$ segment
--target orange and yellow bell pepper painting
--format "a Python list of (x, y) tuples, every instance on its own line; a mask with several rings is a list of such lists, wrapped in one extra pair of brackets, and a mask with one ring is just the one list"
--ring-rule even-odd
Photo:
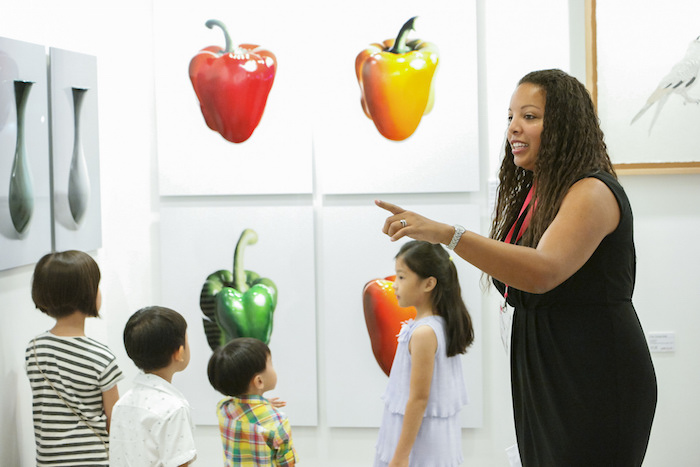
[(358, 54), (355, 63), (356, 76), (361, 90), (361, 101), (364, 112), (374, 123), (378, 131), (389, 140), (402, 141), (411, 136), (416, 130), (423, 116), (432, 110), (434, 102), (434, 93), (433, 78), (439, 62), (438, 49), (434, 44), (417, 39), (407, 41), (408, 33), (413, 30), (416, 17), (412, 17), (404, 24), (395, 40), (389, 39), (380, 44), (375, 42)]

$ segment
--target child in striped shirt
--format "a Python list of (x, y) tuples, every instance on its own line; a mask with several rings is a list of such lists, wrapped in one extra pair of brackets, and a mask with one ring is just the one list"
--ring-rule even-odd
[(107, 347), (85, 335), (85, 320), (89, 317), (97, 317), (101, 305), (100, 282), (100, 270), (93, 258), (84, 252), (72, 250), (47, 254), (36, 264), (32, 284), (32, 298), (37, 308), (57, 321), (52, 329), (37, 336), (28, 345), (25, 357), (25, 368), (30, 382), (33, 399), (33, 417), (36, 445), (36, 466), (108, 466), (108, 432), (112, 408), (119, 397), (117, 384), (123, 377), (112, 353)]
[(208, 376), (213, 387), (224, 395), (229, 396), (218, 403), (217, 410), (224, 453), (225, 467), (247, 467), (264, 466), (293, 467), (296, 462), (296, 454), (292, 442), (290, 425), (286, 415), (276, 409), (286, 404), (273, 398), (269, 400), (263, 397), (264, 393), (275, 388), (277, 380), (277, 375), (272, 365), (270, 349), (264, 342), (253, 338), (237, 338), (215, 351), (208, 364)]

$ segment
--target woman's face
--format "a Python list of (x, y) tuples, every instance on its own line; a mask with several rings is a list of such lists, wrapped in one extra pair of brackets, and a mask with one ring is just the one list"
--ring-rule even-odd
[(514, 158), (514, 165), (533, 172), (540, 147), (540, 138), (543, 127), (545, 104), (545, 92), (539, 87), (531, 83), (523, 83), (517, 87), (512, 96), (508, 114), (509, 123), (507, 136)]

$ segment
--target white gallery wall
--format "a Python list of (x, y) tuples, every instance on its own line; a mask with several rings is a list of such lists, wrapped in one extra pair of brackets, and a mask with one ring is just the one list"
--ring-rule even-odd
[[(0, 0), (0, 36), (97, 56), (98, 73), (102, 231), (102, 247), (94, 253), (102, 271), (103, 318), (88, 321), (87, 333), (113, 349), (127, 378), (119, 387), (123, 394), (137, 371), (122, 349), (121, 332), (128, 317), (139, 308), (165, 301), (164, 281), (178, 274), (165, 268), (179, 259), (162, 257), (165, 220), (173, 225), (172, 209), (191, 204), (183, 199), (162, 200), (159, 170), (162, 133), (156, 98), (165, 90), (157, 88), (156, 64), (163, 54), (157, 45), (155, 14), (166, 2), (133, 0), (107, 5), (75, 0), (56, 2), (45, 0), (23, 3)], [(698, 465), (692, 452), (700, 426), (700, 403), (694, 392), (700, 382), (700, 345), (694, 337), (700, 330), (700, 316), (692, 308), (700, 299), (696, 284), (700, 247), (692, 238), (700, 229), (700, 174), (621, 176), (635, 211), (638, 275), (635, 303), (646, 332), (676, 332), (676, 352), (653, 354), (659, 381), (659, 405), (645, 465), (654, 467)], [(581, 76), (580, 19), (583, 1), (558, 2), (509, 0), (502, 2), (470, 1), (477, 29), (467, 33), (476, 38), (477, 99), (473, 108), (479, 127), (469, 129), (478, 142), (478, 186), (460, 193), (421, 193), (381, 194), (384, 198), (407, 207), (450, 205), (455, 209), (446, 221), (459, 223), (461, 206), (474, 208), (483, 234), (489, 230), (488, 180), (494, 177), (506, 122), (509, 99), (517, 80), (529, 70), (559, 67)], [(51, 326), (52, 321), (33, 308), (30, 295), (31, 265), (0, 272), (0, 464), (7, 467), (35, 465), (29, 388), (23, 368), (23, 355), (28, 339)], [(319, 304), (328, 301), (329, 279), (318, 280), (305, 293), (314, 304), (316, 331), (311, 343), (316, 354), (314, 386), (305, 395), (315, 392), (317, 423), (292, 424), (302, 466), (368, 466), (373, 456), (376, 428), (332, 427), (328, 422), (332, 356), (325, 352), (328, 338), (320, 330), (338, 325), (333, 315), (319, 312)], [(472, 313), (480, 315), (482, 402), (481, 426), (462, 430), (465, 466), (508, 466), (504, 449), (514, 442), (507, 358), (501, 346), (496, 311), (499, 303), (492, 290), (485, 290)], [(315, 190), (291, 197), (273, 194), (261, 200), (252, 195), (207, 197), (197, 201), (226, 209), (254, 205), (291, 205), (313, 221), (314, 273), (323, 276), (328, 258), (319, 255), (319, 241), (337, 242), (338, 248), (351, 248), (354, 239), (333, 230), (333, 238), (323, 237), (323, 206), (372, 207), (373, 193), (336, 194), (330, 199)], [(199, 455), (196, 465), (221, 465), (221, 451), (217, 427), (204, 425), (197, 427), (196, 439)], [(183, 385), (195, 367), (174, 378), (174, 385)], [(367, 216), (358, 220), (371, 230), (382, 228)], [(388, 274), (396, 245), (386, 245)], [(324, 184), (317, 165), (312, 165), (314, 183)], [(200, 332), (201, 323), (188, 317), (191, 333)], [(222, 266), (229, 266), (232, 250), (222, 251)], [(250, 246), (251, 269), (258, 269), (253, 249), (265, 246)], [(463, 277), (478, 281), (478, 274), (466, 273)], [(241, 231), (231, 234), (231, 247)], [(196, 316), (197, 309), (180, 310)], [(221, 42), (218, 37), (200, 45)], [(219, 266), (208, 262), (205, 271)]]

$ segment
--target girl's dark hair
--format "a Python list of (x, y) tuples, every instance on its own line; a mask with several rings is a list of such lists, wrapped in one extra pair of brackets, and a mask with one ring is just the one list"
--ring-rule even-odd
[(217, 348), (210, 358), (207, 370), (209, 380), (213, 388), (226, 396), (237, 397), (247, 393), (249, 386), (255, 375), (265, 371), (268, 357), (271, 353), (269, 347), (263, 342), (254, 338), (243, 337), (234, 339), (224, 346)]
[(177, 312), (168, 308), (157, 306), (151, 306), (139, 310), (130, 317), (126, 324), (123, 335), (124, 343), (127, 354), (134, 362), (136, 366), (144, 371), (152, 371), (164, 368), (170, 364), (173, 354), (186, 344), (187, 321)]
[(448, 253), (442, 246), (422, 241), (409, 241), (402, 246), (396, 258), (401, 258), (408, 268), (422, 278), (434, 277), (437, 283), (431, 294), (431, 300), (437, 314), (445, 319), (446, 325), (447, 349), (447, 357), (467, 352), (465, 351), (471, 345), (474, 339), (474, 333), (470, 315), (462, 298), (461, 291), (456, 268)]
[(540, 149), (536, 159), (534, 173), (515, 166), (511, 146), (507, 141), (499, 175), (499, 184), (494, 218), (489, 236), (502, 241), (518, 217), (520, 209), (531, 186), (535, 183), (535, 191), (533, 199), (537, 199), (537, 207), (533, 212), (530, 224), (523, 237), (523, 245), (535, 247), (556, 215), (567, 192), (574, 183), (587, 174), (598, 171), (616, 175), (609, 157), (594, 105), (586, 88), (575, 78), (560, 70), (552, 69), (532, 72), (524, 76), (518, 84), (532, 83), (545, 93), (545, 103), (543, 127), (540, 139)]
[(97, 264), (91, 256), (81, 251), (69, 250), (69, 251), (49, 253), (41, 258), (35, 267), (32, 282), (32, 298), (37, 308), (53, 318), (60, 318), (70, 315), (78, 310), (88, 316), (93, 317), (98, 316), (97, 297), (101, 274)]

